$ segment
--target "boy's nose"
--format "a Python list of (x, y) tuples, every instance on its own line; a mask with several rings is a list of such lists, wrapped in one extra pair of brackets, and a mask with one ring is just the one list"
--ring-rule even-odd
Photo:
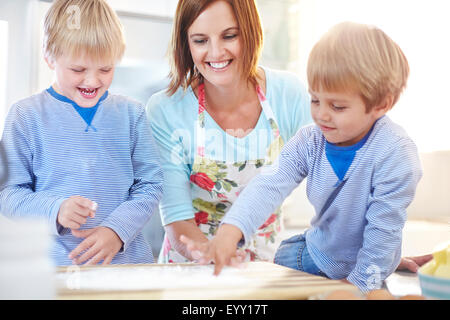
[(321, 106), (317, 108), (316, 115), (317, 119), (321, 121), (329, 121), (330, 119), (330, 115), (326, 107), (322, 106)]
[(96, 87), (100, 86), (100, 80), (94, 75), (87, 75), (85, 79), (84, 80), (84, 85), (88, 87)]

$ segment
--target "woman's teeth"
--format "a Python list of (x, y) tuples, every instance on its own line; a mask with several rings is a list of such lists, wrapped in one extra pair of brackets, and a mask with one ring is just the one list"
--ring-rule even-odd
[(209, 65), (214, 68), (217, 69), (221, 69), (227, 66), (230, 62), (231, 61), (226, 61), (224, 62), (215, 63), (213, 62), (209, 62)]

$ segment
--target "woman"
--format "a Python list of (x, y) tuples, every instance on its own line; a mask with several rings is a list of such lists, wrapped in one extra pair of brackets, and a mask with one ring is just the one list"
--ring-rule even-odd
[[(205, 242), (214, 235), (222, 218), (246, 184), (263, 169), (263, 165), (273, 162), (284, 143), (292, 137), (301, 126), (310, 123), (310, 98), (303, 84), (293, 74), (269, 69), (258, 65), (263, 39), (262, 27), (254, 0), (180, 0), (176, 11), (170, 51), (171, 68), (169, 88), (152, 96), (146, 107), (152, 123), (152, 130), (160, 150), (165, 178), (164, 195), (160, 205), (161, 215), (166, 232), (159, 259), (160, 263), (191, 261), (195, 259), (180, 239), (181, 234), (196, 242)], [(279, 243), (282, 229), (282, 216), (279, 208), (260, 228), (251, 246), (245, 249), (249, 260), (272, 260)], [(402, 259), (398, 269), (407, 269), (415, 272), (419, 266), (431, 259), (431, 255)]]
[[(241, 191), (251, 179), (262, 170), (264, 164), (272, 162), (285, 142), (303, 125), (311, 121), (309, 113), (309, 97), (302, 83), (292, 74), (259, 67), (258, 62), (262, 45), (262, 28), (254, 0), (234, 0), (222, 1), (200, 0), (180, 0), (177, 7), (172, 38), (170, 86), (166, 92), (159, 92), (150, 99), (147, 106), (154, 135), (160, 148), (165, 176), (165, 194), (160, 206), (162, 218), (166, 231), (159, 263), (179, 262), (193, 259), (179, 239), (182, 234), (198, 241), (205, 241), (214, 234), (223, 216)], [(249, 259), (272, 260), (280, 240), (279, 235), (282, 229), (281, 211), (277, 209), (266, 223), (262, 225), (251, 246), (246, 249)]]

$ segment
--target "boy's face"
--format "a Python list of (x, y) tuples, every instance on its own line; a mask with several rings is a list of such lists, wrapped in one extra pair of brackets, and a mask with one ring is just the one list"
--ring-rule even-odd
[(310, 90), (311, 98), (311, 114), (314, 121), (319, 127), (328, 142), (341, 146), (349, 146), (354, 144), (361, 140), (370, 130), (375, 121), (387, 112), (391, 108), (388, 104), (384, 103), (378, 106), (374, 106), (369, 112), (366, 112), (366, 107), (364, 102), (358, 93), (317, 91)]
[(91, 107), (95, 106), (100, 98), (108, 89), (113, 79), (115, 65), (114, 63), (91, 59), (85, 55), (74, 58), (64, 55), (53, 60), (47, 59), (46, 60), (50, 68), (54, 70), (56, 75), (56, 80), (53, 86), (56, 92), (72, 100), (81, 107)]

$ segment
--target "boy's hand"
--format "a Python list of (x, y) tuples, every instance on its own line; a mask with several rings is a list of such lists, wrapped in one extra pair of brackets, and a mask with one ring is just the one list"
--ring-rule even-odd
[(88, 217), (94, 217), (98, 204), (86, 198), (79, 196), (71, 196), (70, 198), (65, 200), (61, 205), (58, 214), (57, 218), (57, 222), (62, 226), (66, 228), (75, 229), (79, 229), (86, 221)]
[(194, 259), (198, 260), (199, 263), (203, 264), (207, 264), (211, 262), (215, 262), (214, 275), (218, 275), (225, 265), (234, 266), (240, 266), (245, 258), (245, 253), (237, 249), (237, 244), (242, 237), (241, 231), (236, 226), (224, 224), (219, 229), (215, 237), (210, 242), (196, 242), (182, 235), (179, 240), (186, 244), (187, 249), (190, 251)]
[(433, 254), (428, 254), (426, 255), (420, 256), (406, 257), (402, 257), (399, 265), (396, 270), (398, 271), (402, 271), (406, 270), (414, 273), (418, 271), (419, 267), (429, 261), (433, 258)]
[(107, 227), (97, 227), (92, 229), (80, 230), (72, 230), (72, 234), (76, 237), (85, 238), (69, 255), (69, 258), (72, 259), (74, 264), (80, 264), (88, 260), (87, 265), (94, 265), (103, 260), (103, 265), (109, 264), (121, 248), (123, 244), (122, 240), (119, 237), (113, 230)]

